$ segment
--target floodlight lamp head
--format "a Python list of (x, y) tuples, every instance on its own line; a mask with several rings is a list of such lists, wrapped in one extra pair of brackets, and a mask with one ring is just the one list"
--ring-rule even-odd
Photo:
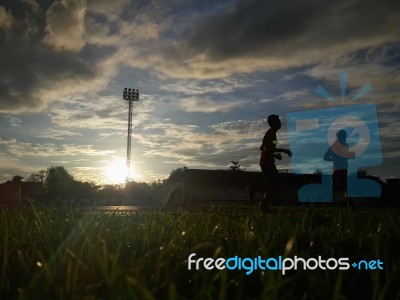
[(138, 89), (128, 88), (124, 88), (123, 93), (123, 100), (132, 101), (139, 101), (139, 91)]

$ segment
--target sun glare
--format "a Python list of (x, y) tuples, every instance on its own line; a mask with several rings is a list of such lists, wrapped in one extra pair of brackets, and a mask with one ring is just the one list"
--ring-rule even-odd
[[(121, 158), (116, 158), (108, 163), (105, 170), (105, 178), (107, 182), (107, 183), (114, 184), (120, 184), (125, 182), (128, 174), (128, 169), (126, 164), (126, 160), (125, 160)], [(131, 175), (131, 180), (137, 180), (142, 176), (136, 172), (131, 168), (130, 177)]]
[(128, 174), (128, 169), (126, 163), (126, 161), (122, 159), (116, 159), (112, 161), (111, 161), (107, 167), (106, 166), (105, 176), (108, 183), (117, 184), (124, 183)]

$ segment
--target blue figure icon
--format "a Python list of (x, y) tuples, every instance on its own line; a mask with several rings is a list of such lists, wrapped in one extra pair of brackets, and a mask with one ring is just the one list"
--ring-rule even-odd
[[(290, 150), (297, 155), (292, 156), (292, 170), (298, 174), (311, 174), (316, 168), (322, 171), (321, 183), (310, 183), (300, 188), (298, 194), (299, 202), (332, 202), (332, 200), (340, 200), (346, 197), (379, 197), (381, 193), (381, 187), (377, 182), (369, 179), (361, 179), (357, 177), (358, 170), (362, 168), (379, 165), (382, 163), (376, 108), (374, 104), (360, 104), (358, 105), (343, 105), (331, 108), (290, 113), (287, 114), (286, 119), (288, 126)], [(316, 92), (333, 101), (331, 96), (319, 85)], [(353, 99), (360, 97), (360, 93), (365, 93), (373, 88), (368, 83)], [(340, 74), (340, 80), (347, 80), (347, 76)], [(346, 85), (341, 83), (342, 95)], [(334, 171), (332, 173), (332, 161)], [(334, 191), (332, 194), (332, 186)]]
[(332, 184), (333, 202), (339, 202), (346, 201), (347, 191), (348, 164), (348, 159), (355, 159), (355, 153), (349, 150), (349, 147), (346, 141), (347, 137), (347, 133), (343, 128), (337, 132), (337, 138), (335, 142), (329, 147), (324, 156), (324, 160), (333, 162)]

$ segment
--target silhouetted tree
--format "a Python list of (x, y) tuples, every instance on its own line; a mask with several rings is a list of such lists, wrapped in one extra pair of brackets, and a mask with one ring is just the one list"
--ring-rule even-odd
[(152, 200), (152, 196), (151, 192), (150, 187), (148, 184), (143, 182), (141, 183), (135, 182), (133, 181), (126, 184), (126, 191), (128, 198), (134, 203), (126, 203), (129, 204), (149, 204)]
[(74, 196), (75, 197), (79, 199), (88, 199), (92, 200), (93, 197), (97, 189), (96, 185), (92, 182), (88, 182), (74, 181), (73, 184), (74, 188), (73, 192)]
[(179, 168), (171, 171), (169, 178), (165, 180), (165, 183), (168, 184), (177, 183), (183, 181), (183, 179), (185, 172), (189, 169), (186, 167), (182, 167), (184, 168)]
[(47, 174), (45, 182), (47, 194), (48, 199), (57, 199), (71, 197), (73, 194), (74, 180), (73, 178), (64, 167), (60, 166), (53, 166), (47, 169)]
[(20, 184), (23, 180), (24, 178), (21, 176), (17, 175), (13, 177), (11, 181), (11, 183), (18, 184)]
[(314, 175), (322, 175), (322, 170), (318, 168), (314, 170)]
[(159, 180), (158, 178), (158, 180), (151, 183), (151, 188), (153, 191), (157, 190), (162, 187), (163, 187), (163, 183), (160, 178)]
[(124, 198), (124, 193), (120, 186), (119, 185), (107, 184), (99, 188), (96, 194), (96, 197), (98, 200), (113, 199), (120, 201)]
[(36, 173), (32, 173), (28, 178), (28, 181), (33, 182), (42, 182), (40, 183), (44, 184), (46, 178), (47, 172), (46, 170), (40, 170), (40, 171)]
[(240, 163), (235, 161), (231, 161), (232, 165), (230, 167), (229, 165), (228, 171), (245, 171), (246, 169), (240, 166)]

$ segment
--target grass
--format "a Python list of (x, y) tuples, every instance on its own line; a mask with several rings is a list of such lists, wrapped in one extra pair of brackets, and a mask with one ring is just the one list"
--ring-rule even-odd
[[(80, 212), (70, 208), (49, 208), (32, 205), (21, 209), (0, 211), (0, 299), (170, 299), (242, 299), (246, 298), (275, 299), (391, 299), (400, 298), (397, 285), (400, 279), (400, 241), (399, 212), (395, 210), (363, 211), (352, 213), (344, 209), (328, 208), (293, 210), (278, 210), (270, 215), (260, 215), (254, 211), (246, 212), (233, 210), (226, 212), (215, 210), (208, 212), (117, 212), (107, 213)], [(284, 275), (277, 271), (256, 271), (247, 276), (244, 271), (212, 270), (187, 270), (187, 259), (190, 253), (196, 253), (198, 257), (258, 257), (297, 256), (305, 258), (314, 257), (347, 257), (351, 259), (379, 259), (384, 262), (384, 270), (311, 271), (297, 270)]]

